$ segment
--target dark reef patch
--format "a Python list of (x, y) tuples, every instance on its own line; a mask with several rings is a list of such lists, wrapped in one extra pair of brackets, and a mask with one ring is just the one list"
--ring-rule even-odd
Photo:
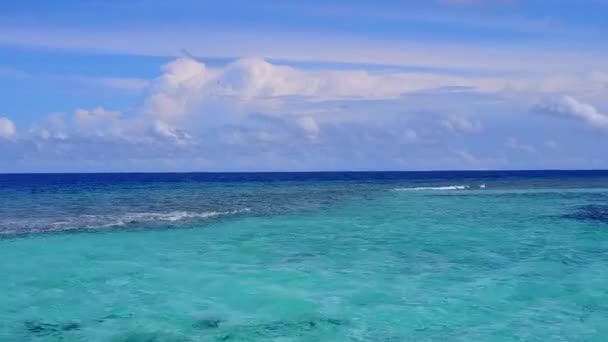
[(81, 329), (81, 324), (76, 322), (69, 322), (61, 324), (47, 323), (35, 320), (31, 320), (29, 321), (25, 321), (24, 325), (27, 331), (30, 333), (38, 335), (46, 335), (57, 334), (63, 331), (73, 331)]
[(265, 339), (283, 337), (300, 337), (307, 336), (311, 337), (318, 333), (336, 330), (339, 326), (347, 324), (347, 321), (329, 318), (318, 318), (314, 319), (308, 319), (293, 321), (275, 321), (251, 325), (234, 326), (232, 331), (219, 335), (217, 339), (221, 341), (240, 340), (246, 337), (260, 339)]
[(165, 332), (159, 332), (131, 332), (124, 335), (118, 338), (112, 341), (129, 342), (180, 342), (193, 341), (186, 337)]
[(101, 323), (105, 322), (109, 320), (124, 319), (128, 319), (132, 317), (132, 314), (121, 315), (113, 314), (109, 314), (101, 318), (95, 320), (96, 322)]
[(40, 322), (41, 321), (24, 321), (24, 325), (28, 332), (39, 335), (44, 335), (51, 334), (59, 332), (59, 326), (56, 324)]
[(194, 328), (203, 329), (212, 329), (219, 328), (219, 327), (223, 320), (214, 318), (210, 318), (208, 319), (201, 319), (195, 322), (193, 325)]
[(608, 205), (592, 204), (594, 205), (586, 205), (578, 207), (574, 212), (562, 216), (565, 218), (572, 219), (580, 221), (586, 221), (595, 222), (608, 223)]
[(81, 326), (79, 323), (74, 322), (71, 322), (61, 325), (61, 330), (66, 331), (80, 330)]

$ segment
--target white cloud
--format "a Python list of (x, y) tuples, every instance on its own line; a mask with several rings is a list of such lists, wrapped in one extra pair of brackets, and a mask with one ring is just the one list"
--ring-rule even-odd
[(468, 118), (460, 116), (452, 116), (442, 120), (441, 123), (445, 128), (453, 132), (474, 133), (482, 131), (483, 128), (481, 122), (478, 120)]
[[(343, 100), (356, 101), (384, 100), (399, 99), (406, 95), (429, 91), (456, 89), (481, 94), (510, 94), (514, 96), (528, 96), (539, 93), (594, 91), (602, 89), (598, 74), (574, 78), (566, 75), (543, 78), (492, 76), (450, 75), (436, 72), (370, 71), (363, 69), (332, 70), (320, 69), (303, 69), (285, 65), (274, 64), (260, 58), (243, 58), (222, 67), (212, 68), (192, 58), (180, 58), (163, 66), (163, 74), (150, 86), (153, 90), (146, 102), (144, 112), (165, 122), (180, 123), (194, 112), (209, 119), (212, 115), (217, 119), (221, 112), (252, 112), (256, 111), (282, 113), (298, 110), (306, 104)], [(444, 120), (443, 125), (450, 130), (465, 132), (478, 132), (482, 130), (481, 122), (455, 115)]]
[(110, 111), (105, 109), (101, 107), (98, 107), (90, 110), (82, 109), (76, 109), (75, 114), (75, 118), (76, 122), (82, 125), (91, 125), (108, 122), (109, 121), (115, 121), (120, 119), (120, 112), (116, 111)]
[(65, 140), (68, 138), (67, 133), (67, 126), (64, 113), (52, 113), (45, 118), (33, 124), (29, 132), (32, 136), (38, 139), (47, 140)]
[(190, 88), (200, 86), (205, 83), (208, 77), (207, 69), (205, 65), (191, 58), (180, 58), (170, 62), (163, 66), (163, 75), (160, 77), (158, 85), (162, 87), (173, 88), (185, 87)]
[(510, 138), (507, 138), (504, 145), (509, 148), (513, 149), (527, 152), (532, 153), (536, 152), (536, 148), (534, 146), (524, 143), (520, 142), (517, 138), (512, 137), (508, 137)]
[(297, 122), (300, 127), (310, 138), (314, 138), (319, 134), (320, 130), (319, 126), (315, 120), (315, 119), (309, 116), (305, 116), (298, 118)]
[[(445, 88), (456, 88), (485, 93), (494, 93), (509, 89), (524, 89), (528, 83), (518, 83), (508, 79), (492, 77), (474, 77), (445, 75), (428, 72), (378, 72), (374, 73), (364, 70), (306, 70), (284, 65), (273, 64), (261, 58), (243, 58), (220, 68), (209, 68), (203, 63), (190, 58), (180, 58), (164, 66), (162, 75), (150, 86), (153, 90), (143, 109), (146, 114), (166, 122), (179, 123), (195, 112), (208, 118), (213, 115), (217, 117), (229, 107), (232, 112), (246, 111), (253, 112), (258, 110), (266, 112), (285, 113), (287, 103), (292, 105), (287, 112), (303, 107), (292, 104), (296, 103), (310, 103), (341, 100), (380, 100), (397, 99), (406, 94)], [(445, 123), (459, 130), (478, 131), (480, 127), (478, 122), (461, 119), (452, 119)], [(214, 106), (221, 107), (210, 110)]]
[(12, 139), (16, 137), (17, 133), (16, 125), (9, 119), (6, 117), (0, 117), (0, 138), (5, 139)]
[(608, 115), (602, 113), (592, 105), (581, 102), (569, 96), (563, 96), (558, 98), (549, 100), (536, 106), (535, 109), (538, 112), (559, 117), (572, 118), (583, 122), (589, 126), (597, 129), (608, 130)]
[(138, 114), (125, 117), (121, 112), (109, 110), (101, 107), (90, 109), (77, 108), (72, 116), (67, 116), (62, 113), (51, 114), (33, 125), (29, 132), (29, 136), (39, 147), (47, 147), (55, 144), (72, 145), (73, 149), (80, 146), (99, 145), (119, 145), (126, 150), (134, 148), (145, 150), (157, 148), (159, 144), (166, 148), (176, 147), (183, 148), (191, 144), (193, 139), (187, 132), (163, 121), (154, 119), (142, 114)]
[[(293, 162), (304, 167), (329, 168), (364, 167), (395, 168), (389, 160), (402, 160), (408, 168), (457, 168), (464, 165), (470, 168), (490, 168), (507, 165), (502, 153), (514, 155), (524, 161), (535, 155), (516, 150), (534, 151), (534, 147), (512, 139), (485, 144), (489, 135), (464, 133), (482, 133), (486, 130), (474, 113), (511, 114), (511, 103), (517, 103), (524, 113), (529, 106), (527, 101), (517, 102), (518, 94), (500, 92), (510, 83), (506, 78), (453, 76), (426, 72), (343, 70), (323, 70), (280, 65), (257, 58), (242, 59), (221, 67), (212, 67), (191, 58), (179, 58), (164, 66), (161, 75), (149, 84), (150, 93), (141, 106), (126, 112), (114, 111), (101, 107), (75, 110), (73, 115), (54, 114), (35, 124), (23, 139), (38, 149), (30, 155), (59, 159), (106, 159), (135, 158), (143, 161), (158, 158), (203, 158), (209, 162), (241, 168), (265, 169), (264, 160), (279, 160), (283, 166)], [(583, 104), (565, 106), (586, 114), (578, 117), (597, 124), (599, 112), (593, 112)], [(448, 144), (454, 153), (446, 157), (442, 144)], [(497, 125), (489, 125), (487, 130), (495, 130)], [(566, 112), (561, 106), (557, 112)]]
[(154, 125), (154, 132), (157, 133), (160, 137), (168, 139), (176, 144), (176, 145), (183, 146), (190, 144), (192, 141), (192, 137), (188, 133), (184, 131), (171, 126), (168, 124), (161, 121), (156, 121)]
[[(95, 123), (78, 123), (91, 134), (103, 136), (123, 134), (124, 126), (148, 126), (154, 132), (157, 120), (176, 129), (191, 124), (195, 119), (200, 125), (236, 121), (245, 113), (259, 112), (298, 117), (310, 117), (315, 123), (304, 123), (312, 137), (320, 120), (332, 120), (327, 117), (323, 118), (317, 113), (331, 111), (323, 103), (330, 101), (388, 100), (401, 98), (405, 95), (440, 89), (463, 89), (467, 91), (488, 94), (505, 92), (556, 91), (567, 91), (580, 88), (582, 84), (601, 85), (603, 73), (590, 74), (591, 83), (579, 78), (575, 80), (564, 76), (541, 79), (501, 77), (460, 76), (431, 72), (420, 72), (351, 70), (303, 69), (285, 65), (274, 64), (260, 58), (243, 58), (222, 67), (210, 67), (192, 58), (186, 57), (171, 61), (163, 67), (161, 76), (151, 82), (145, 80), (126, 78), (100, 78), (90, 79), (77, 76), (68, 76), (70, 80), (129, 90), (150, 89), (150, 93), (142, 107), (136, 110), (134, 118), (126, 119), (115, 113), (105, 113), (111, 117), (105, 117), (103, 113), (91, 111), (89, 121), (94, 119)], [(453, 132), (480, 132), (482, 128), (480, 121), (456, 115), (443, 120), (442, 125)], [(55, 129), (52, 134), (47, 127), (36, 127), (41, 136), (60, 138), (66, 134)], [(302, 108), (318, 103), (315, 116)], [(85, 116), (84, 112), (75, 114), (78, 122), (78, 116)]]
[(204, 96), (205, 87), (209, 84), (210, 77), (205, 65), (190, 58), (180, 58), (166, 64), (163, 68), (163, 73), (153, 84), (153, 93), (147, 100), (144, 110), (145, 113), (159, 119), (172, 122), (181, 119), (189, 110), (198, 105)]
[[(127, 115), (100, 107), (89, 109), (76, 109), (73, 115), (54, 114), (32, 126), (30, 136), (42, 150), (55, 144), (60, 153), (72, 153), (84, 149), (120, 148), (122, 153), (141, 155), (170, 153), (171, 149), (180, 149), (181, 154), (207, 144), (225, 144), (255, 151), (255, 146), (271, 151), (288, 150), (307, 143), (340, 145), (347, 141), (372, 138), (376, 145), (387, 139), (403, 144), (431, 142), (423, 137), (434, 134), (426, 130), (418, 131), (415, 125), (397, 126), (388, 130), (386, 119), (370, 114), (374, 107), (362, 108), (359, 114), (349, 115), (351, 109), (338, 107), (337, 111), (324, 110), (328, 105), (333, 108), (335, 102), (347, 102), (356, 106), (357, 101), (380, 104), (385, 100), (402, 100), (402, 95), (445, 87), (460, 87), (473, 88), (480, 91), (500, 88), (502, 83), (480, 78), (445, 76), (429, 73), (382, 72), (375, 73), (363, 70), (312, 70), (274, 64), (259, 58), (241, 59), (222, 67), (213, 68), (191, 58), (179, 58), (165, 65), (160, 76), (150, 83), (150, 93), (143, 105)], [(479, 120), (454, 115), (443, 120), (442, 124), (451, 131), (468, 133), (482, 131)], [(325, 132), (326, 125), (342, 125), (359, 120), (361, 125), (353, 137), (348, 136), (349, 129), (342, 130), (339, 139)], [(327, 118), (337, 114), (342, 117), (337, 119)], [(251, 116), (252, 112), (266, 115)], [(231, 125), (232, 129), (223, 129)]]
[(90, 109), (85, 109), (79, 108), (75, 110), (73, 119), (64, 126), (64, 130), (69, 127), (70, 135), (89, 138), (111, 139), (119, 141), (134, 142), (140, 141), (146, 137), (146, 131), (153, 123), (143, 119), (139, 116), (127, 118), (123, 116), (122, 112), (109, 110), (101, 107)]

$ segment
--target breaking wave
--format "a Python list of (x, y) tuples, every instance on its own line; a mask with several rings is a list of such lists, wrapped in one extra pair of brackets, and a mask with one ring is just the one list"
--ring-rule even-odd
[(414, 191), (435, 190), (463, 190), (468, 189), (471, 187), (464, 185), (451, 185), (449, 186), (425, 187), (419, 187), (403, 188), (399, 188), (393, 189), (396, 191)]
[(24, 234), (42, 232), (52, 232), (85, 229), (93, 229), (112, 228), (138, 224), (147, 224), (172, 223), (190, 220), (200, 220), (240, 214), (252, 211), (248, 208), (225, 211), (217, 211), (195, 212), (182, 211), (160, 212), (141, 212), (127, 213), (116, 215), (83, 215), (68, 217), (49, 219), (28, 219), (0, 222), (0, 235), (5, 235)]
[(221, 211), (196, 212), (178, 211), (174, 211), (166, 213), (128, 213), (118, 217), (114, 222), (110, 222), (100, 227), (122, 226), (128, 224), (154, 222), (162, 221), (167, 222), (175, 222), (190, 219), (200, 219), (211, 218), (221, 216), (234, 215), (250, 211), (249, 207), (241, 210)]
[(437, 190), (441, 191), (454, 190), (462, 190), (481, 189), (485, 189), (487, 185), (483, 184), (477, 185), (458, 185), (436, 186), (413, 187), (411, 187), (392, 189), (398, 191), (428, 191)]

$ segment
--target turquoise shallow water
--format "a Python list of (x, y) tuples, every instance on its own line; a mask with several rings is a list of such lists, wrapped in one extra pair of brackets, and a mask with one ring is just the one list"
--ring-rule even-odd
[[(207, 181), (100, 181), (60, 182), (51, 186), (49, 180), (6, 183), (0, 194), (2, 209), (0, 249), (0, 341), (507, 341), (604, 341), (608, 331), (608, 183), (603, 176), (496, 179), (486, 175), (450, 176), (445, 179), (416, 179), (310, 180), (261, 182)], [(443, 187), (449, 185), (467, 185), (465, 190), (410, 190), (414, 188)]]

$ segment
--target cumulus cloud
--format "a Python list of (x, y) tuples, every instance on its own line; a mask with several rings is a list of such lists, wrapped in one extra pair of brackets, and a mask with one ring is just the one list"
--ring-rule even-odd
[(235, 111), (244, 109), (248, 111), (284, 111), (283, 103), (298, 101), (304, 103), (344, 100), (357, 101), (364, 100), (368, 101), (397, 99), (407, 94), (443, 89), (462, 89), (483, 93), (494, 93), (506, 90), (523, 90), (539, 86), (526, 81), (497, 77), (484, 77), (462, 76), (428, 72), (372, 72), (365, 70), (309, 70), (271, 63), (261, 58), (243, 58), (219, 68), (210, 68), (203, 63), (192, 58), (184, 57), (171, 62), (163, 67), (163, 74), (151, 85), (152, 93), (146, 102), (144, 111), (149, 115), (167, 122), (179, 122), (194, 112), (201, 112), (201, 107), (208, 107), (216, 105), (229, 106)]
[(194, 144), (193, 138), (183, 130), (159, 120), (151, 120), (143, 114), (127, 116), (120, 112), (99, 107), (91, 109), (77, 108), (71, 116), (63, 113), (54, 113), (33, 124), (27, 135), (23, 136), (25, 140), (32, 142), (39, 152), (44, 151), (51, 153), (60, 152), (64, 154), (70, 152), (85, 158), (92, 157), (90, 151), (114, 151), (118, 154), (124, 154), (133, 156), (163, 154), (174, 149), (182, 150)]
[(79, 108), (74, 112), (74, 122), (79, 134), (86, 134), (90, 136), (105, 137), (114, 136), (118, 137), (122, 135), (125, 128), (124, 120), (122, 120), (120, 112), (107, 110), (101, 107), (88, 110)]
[[(73, 116), (53, 115), (34, 124), (29, 133), (43, 140), (64, 140), (76, 137), (90, 139), (110, 139), (132, 143), (140, 143), (156, 139), (168, 141), (180, 146), (190, 145), (195, 139), (192, 134), (224, 125), (238, 124), (252, 113), (263, 113), (291, 120), (291, 127), (297, 127), (310, 140), (315, 140), (327, 122), (377, 121), (385, 119), (369, 114), (373, 107), (358, 114), (347, 108), (351, 105), (359, 107), (358, 103), (382, 103), (386, 101), (400, 101), (405, 95), (428, 91), (457, 88), (485, 92), (496, 92), (507, 87), (505, 80), (488, 77), (475, 77), (447, 75), (429, 72), (420, 72), (306, 69), (272, 63), (260, 58), (243, 58), (219, 67), (211, 67), (191, 57), (182, 57), (163, 65), (161, 76), (150, 82), (136, 83), (135, 88), (145, 85), (150, 90), (143, 104), (127, 115), (100, 107), (91, 109), (77, 109)], [(440, 121), (444, 128), (457, 133), (473, 133), (482, 131), (480, 120), (453, 115)], [(420, 140), (419, 132), (409, 126), (407, 132), (400, 135), (402, 141), (411, 142)], [(257, 132), (261, 140), (271, 141), (265, 132)], [(335, 105), (340, 102), (348, 106)]]
[[(442, 76), (430, 73), (372, 72), (361, 70), (325, 70), (303, 69), (271, 63), (261, 58), (246, 58), (237, 60), (222, 67), (210, 67), (192, 58), (178, 58), (163, 66), (161, 75), (149, 83), (149, 92), (142, 105), (126, 113), (101, 107), (76, 109), (73, 114), (55, 113), (33, 124), (25, 138), (36, 148), (29, 154), (57, 158), (111, 158), (202, 157), (226, 161), (226, 153), (242, 158), (263, 154), (272, 158), (282, 158), (283, 163), (294, 156), (321, 155), (328, 152), (335, 159), (355, 157), (363, 166), (369, 158), (358, 146), (363, 142), (376, 150), (387, 144), (391, 146), (429, 144), (433, 141), (433, 130), (418, 130), (415, 122), (388, 123), (396, 118), (373, 115), (385, 101), (404, 101), (403, 95), (445, 87), (460, 86), (467, 88), (500, 89), (500, 83), (476, 83), (464, 77)], [(476, 119), (451, 116), (444, 120), (443, 126), (454, 132), (478, 132), (482, 126)], [(401, 156), (402, 150), (392, 148), (385, 153)], [(343, 156), (345, 148), (349, 151), (358, 151)], [(213, 151), (226, 151), (218, 155)]]
[(29, 132), (31, 136), (37, 139), (46, 140), (65, 140), (68, 138), (67, 133), (67, 126), (64, 113), (51, 113), (41, 120), (33, 124)]
[(167, 121), (175, 121), (180, 119), (187, 114), (189, 110), (198, 105), (202, 99), (206, 95), (205, 88), (209, 84), (210, 76), (205, 65), (190, 58), (180, 58), (165, 65), (162, 70), (163, 74), (154, 82), (152, 95), (147, 99), (144, 110), (145, 113), (154, 117)]
[[(435, 72), (420, 72), (351, 70), (304, 69), (269, 62), (261, 58), (242, 58), (221, 67), (211, 67), (191, 57), (183, 57), (170, 62), (163, 67), (161, 76), (150, 84), (151, 92), (143, 107), (142, 112), (156, 120), (175, 125), (182, 125), (193, 117), (208, 122), (224, 122), (232, 120), (227, 113), (231, 115), (255, 112), (272, 113), (280, 115), (311, 116), (304, 108), (317, 104), (325, 111), (333, 107), (322, 105), (338, 101), (362, 102), (398, 100), (406, 96), (436, 91), (458, 89), (462, 92), (481, 94), (521, 94), (533, 92), (562, 92), (578, 88), (583, 84), (600, 89), (601, 74), (597, 73), (587, 78), (573, 78), (566, 76), (555, 76), (545, 79), (516, 78), (503, 76), (485, 76), (457, 75)], [(479, 120), (453, 115), (443, 120), (442, 124), (446, 129), (456, 132), (480, 132), (483, 128)], [(319, 117), (312, 118), (318, 123)]]
[[(237, 169), (265, 168), (271, 160), (287, 167), (293, 163), (319, 169), (354, 167), (365, 168), (375, 164), (380, 168), (395, 168), (400, 165), (409, 168), (456, 168), (464, 163), (474, 168), (502, 163), (502, 155), (477, 151), (484, 148), (482, 134), (484, 127), (479, 119), (469, 113), (482, 112), (470, 106), (482, 104), (484, 110), (500, 107), (503, 99), (495, 95), (508, 84), (500, 78), (458, 76), (421, 72), (309, 69), (276, 64), (257, 58), (241, 59), (220, 67), (212, 67), (192, 58), (179, 58), (165, 65), (160, 76), (149, 83), (149, 92), (140, 106), (127, 111), (118, 111), (105, 108), (79, 108), (69, 114), (52, 114), (36, 123), (22, 136), (37, 149), (28, 155), (69, 160), (115, 158), (150, 160), (156, 158), (195, 159)], [(436, 146), (447, 141), (456, 144), (455, 149), (461, 151), (443, 159), (443, 151)], [(493, 146), (513, 153), (517, 142), (499, 141)], [(390, 163), (398, 159), (400, 164)]]
[(5, 117), (0, 117), (0, 138), (3, 139), (12, 139), (16, 137), (17, 131), (15, 124), (9, 119)]
[(569, 96), (563, 96), (561, 97), (549, 100), (535, 106), (534, 110), (537, 112), (558, 117), (570, 118), (578, 120), (586, 124), (591, 127), (602, 130), (608, 130), (608, 115), (601, 112), (596, 108), (589, 104), (581, 102), (574, 98)]

